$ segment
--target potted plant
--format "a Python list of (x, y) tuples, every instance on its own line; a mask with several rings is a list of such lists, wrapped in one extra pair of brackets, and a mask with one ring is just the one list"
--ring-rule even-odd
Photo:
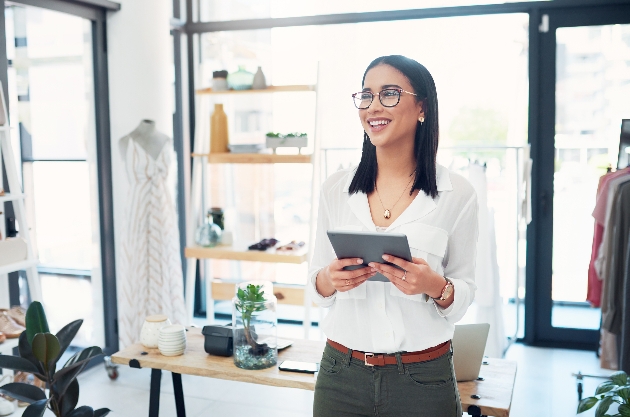
[(234, 361), (236, 366), (246, 369), (261, 369), (273, 366), (277, 363), (277, 340), (276, 329), (277, 325), (276, 310), (276, 298), (272, 295), (265, 295), (274, 292), (264, 289), (271, 287), (270, 283), (263, 284), (245, 283), (238, 286), (236, 295), (233, 299), (233, 315)]
[[(579, 404), (577, 412), (578, 414), (588, 410), (597, 405), (595, 413), (595, 417), (630, 417), (630, 380), (625, 372), (621, 371), (611, 374), (610, 379), (600, 384), (597, 388), (594, 396), (583, 399)], [(613, 404), (617, 404), (617, 412), (614, 414), (608, 414), (609, 409)]]
[(299, 132), (284, 134), (270, 132), (266, 134), (266, 146), (273, 149), (274, 153), (278, 147), (293, 147), (302, 148), (307, 146), (308, 142), (308, 138), (306, 133), (297, 133)]
[(83, 349), (68, 359), (63, 366), (58, 368), (58, 362), (81, 327), (83, 320), (76, 320), (66, 325), (55, 335), (50, 333), (46, 317), (41, 303), (34, 301), (29, 307), (26, 313), (26, 330), (20, 335), (18, 348), (20, 356), (0, 355), (0, 368), (32, 373), (35, 377), (45, 382), (49, 392), (48, 398), (43, 390), (35, 386), (23, 383), (11, 383), (0, 387), (0, 392), (9, 396), (30, 404), (23, 413), (23, 417), (41, 417), (48, 408), (56, 417), (104, 417), (111, 411), (106, 408), (95, 410), (87, 406), (76, 408), (79, 397), (79, 386), (77, 378), (91, 360), (103, 354), (101, 348), (95, 346)]

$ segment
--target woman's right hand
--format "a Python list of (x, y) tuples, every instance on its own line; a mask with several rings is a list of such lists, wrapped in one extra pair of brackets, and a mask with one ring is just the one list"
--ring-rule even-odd
[(332, 295), (335, 291), (344, 292), (355, 288), (377, 273), (374, 269), (368, 266), (354, 270), (343, 270), (344, 267), (353, 265), (362, 264), (363, 260), (359, 258), (347, 258), (345, 259), (337, 259), (333, 261), (319, 272), (317, 276), (316, 283), (317, 290), (322, 296), (327, 297)]

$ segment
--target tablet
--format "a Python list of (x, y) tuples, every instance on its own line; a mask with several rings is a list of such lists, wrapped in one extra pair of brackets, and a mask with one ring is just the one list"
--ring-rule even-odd
[[(363, 259), (363, 265), (353, 265), (343, 268), (346, 270), (352, 270), (367, 266), (371, 262), (384, 263), (402, 269), (392, 263), (384, 261), (382, 257), (385, 253), (411, 262), (412, 260), (410, 249), (406, 235), (401, 234), (355, 231), (327, 231), (328, 236), (336, 255), (338, 259), (351, 258), (359, 258)], [(371, 281), (376, 281), (391, 282), (383, 275), (379, 273), (368, 279)]]

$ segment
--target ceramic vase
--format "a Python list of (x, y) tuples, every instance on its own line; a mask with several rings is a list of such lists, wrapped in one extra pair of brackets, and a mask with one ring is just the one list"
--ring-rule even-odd
[(154, 315), (146, 317), (145, 321), (142, 326), (141, 330), (140, 339), (142, 345), (148, 348), (157, 348), (159, 339), (160, 329), (166, 326), (171, 325), (171, 323), (167, 316), (163, 315)]
[(222, 153), (229, 152), (228, 143), (229, 143), (228, 132), (228, 126), (227, 117), (222, 104), (215, 104), (215, 108), (211, 118), (210, 145), (210, 153)]
[(159, 334), (158, 347), (161, 354), (165, 356), (175, 356), (182, 355), (186, 348), (186, 331), (183, 325), (169, 325), (161, 328)]
[(266, 89), (267, 87), (266, 79), (264, 74), (260, 66), (259, 65), (257, 71), (254, 75), (252, 87), (252, 89)]
[(252, 88), (253, 79), (254, 75), (250, 72), (246, 71), (244, 66), (239, 66), (239, 70), (233, 73), (229, 74), (227, 79), (228, 85), (231, 89), (238, 90), (246, 90)]

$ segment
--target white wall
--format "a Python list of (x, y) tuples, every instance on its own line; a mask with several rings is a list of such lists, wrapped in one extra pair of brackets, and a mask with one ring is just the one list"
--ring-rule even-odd
[[(173, 89), (173, 70), (172, 43), (170, 33), (170, 19), (172, 15), (172, 0), (117, 0), (121, 5), (121, 11), (108, 13), (107, 30), (112, 157), (115, 238), (117, 259), (120, 259), (121, 240), (126, 222), (125, 203), (128, 187), (124, 163), (121, 157), (118, 143), (120, 138), (129, 133), (144, 119), (154, 120), (158, 130), (172, 137)], [(121, 274), (118, 268), (117, 275), (120, 284)]]

